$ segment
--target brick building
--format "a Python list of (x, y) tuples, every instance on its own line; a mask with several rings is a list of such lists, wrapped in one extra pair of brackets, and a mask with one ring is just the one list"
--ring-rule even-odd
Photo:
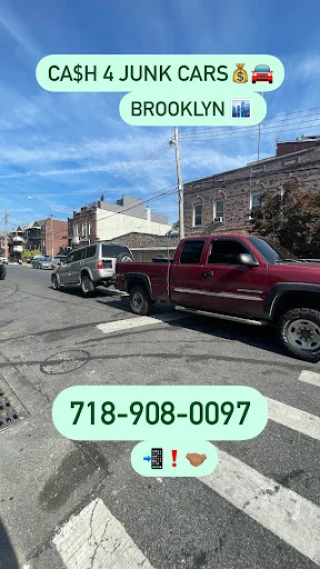
[(97, 223), (96, 214), (97, 204), (93, 204), (89, 206), (82, 207), (80, 211), (73, 211), (73, 218), (68, 218), (68, 247), (74, 249), (88, 245), (98, 239), (97, 232)]
[[(66, 248), (68, 244), (68, 222), (53, 219), (52, 222), (53, 237), (54, 251), (54, 255), (57, 255), (60, 251), (62, 249)], [(41, 224), (41, 231), (40, 236), (41, 250), (42, 254), (51, 256), (52, 249), (51, 228), (51, 218), (46, 218)]]
[(273, 157), (248, 164), (242, 168), (221, 173), (189, 183), (184, 185), (184, 219), (186, 236), (234, 231), (247, 234), (250, 224), (250, 218), (254, 210), (259, 207), (262, 193), (266, 190), (277, 192), (282, 195), (290, 187), (296, 187), (307, 191), (320, 190), (320, 139), (316, 136), (315, 139), (305, 138), (294, 141), (277, 143), (277, 154)]
[[(51, 255), (51, 218), (47, 218), (47, 219), (15, 227), (10, 233), (9, 238), (9, 251), (10, 257), (16, 260), (22, 259), (24, 251), (40, 250), (43, 255)], [(68, 239), (67, 240), (68, 226), (67, 221), (53, 220), (52, 221), (54, 252), (55, 255), (59, 253), (60, 249), (67, 247)]]

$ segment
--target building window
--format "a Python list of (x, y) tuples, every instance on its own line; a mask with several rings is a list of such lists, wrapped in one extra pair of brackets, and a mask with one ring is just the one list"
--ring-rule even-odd
[(216, 200), (214, 203), (214, 209), (213, 213), (214, 221), (223, 223), (224, 219), (224, 200)]
[(91, 221), (89, 221), (89, 236), (92, 236), (93, 232), (93, 222)]
[(261, 200), (260, 193), (251, 193), (250, 198), (250, 210), (253, 211), (260, 209), (261, 205)]
[(82, 238), (85, 238), (86, 240), (87, 236), (87, 223), (85, 222), (83, 223), (82, 224)]
[(198, 205), (195, 205), (193, 209), (193, 225), (194, 227), (198, 227), (202, 225), (202, 204)]

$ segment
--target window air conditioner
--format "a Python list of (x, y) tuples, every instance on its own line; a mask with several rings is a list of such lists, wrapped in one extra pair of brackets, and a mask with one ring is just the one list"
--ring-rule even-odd
[(223, 221), (223, 217), (216, 217), (215, 219), (214, 217), (214, 222), (217, 223), (222, 223)]

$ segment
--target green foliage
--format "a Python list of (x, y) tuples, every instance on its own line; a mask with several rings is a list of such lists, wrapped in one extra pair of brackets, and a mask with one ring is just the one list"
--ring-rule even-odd
[(178, 219), (177, 221), (173, 223), (170, 231), (170, 235), (175, 235), (179, 234), (179, 230), (180, 226), (179, 221)]
[(34, 250), (30, 251), (23, 251), (22, 255), (22, 259), (25, 260), (26, 260), (37, 255), (41, 255), (41, 251), (37, 250)]
[(282, 245), (300, 257), (305, 258), (320, 258), (320, 194), (318, 191), (304, 192), (300, 190), (291, 191), (290, 188), (283, 198), (273, 192), (265, 192), (261, 198), (261, 206), (259, 210), (251, 221), (251, 232), (275, 239)]

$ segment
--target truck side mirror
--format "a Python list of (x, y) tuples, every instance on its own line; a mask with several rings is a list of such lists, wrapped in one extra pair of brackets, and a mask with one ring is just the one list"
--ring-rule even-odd
[(255, 260), (253, 258), (250, 254), (246, 253), (243, 253), (238, 256), (239, 263), (250, 267), (257, 266), (259, 263)]

